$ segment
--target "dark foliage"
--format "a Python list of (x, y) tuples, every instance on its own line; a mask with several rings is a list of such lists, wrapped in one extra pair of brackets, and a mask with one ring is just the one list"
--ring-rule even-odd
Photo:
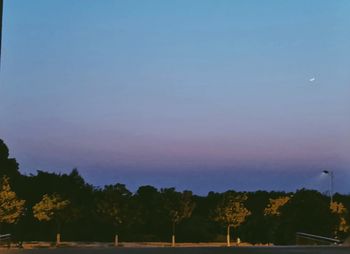
[[(71, 201), (61, 232), (63, 241), (107, 241), (112, 242), (117, 232), (121, 241), (169, 241), (172, 233), (172, 221), (168, 213), (175, 209), (183, 193), (177, 191), (173, 188), (159, 190), (152, 186), (141, 186), (135, 193), (131, 193), (123, 184), (108, 185), (103, 188), (97, 188), (87, 183), (75, 168), (69, 174), (61, 174), (39, 171), (34, 175), (21, 175), (16, 160), (9, 157), (9, 151), (5, 143), (0, 139), (0, 176), (6, 175), (10, 177), (11, 186), (20, 198), (26, 200), (26, 211), (22, 218), (14, 225), (4, 225), (3, 229), (12, 232), (18, 240), (54, 240), (55, 232), (52, 224), (37, 221), (33, 216), (32, 207), (39, 202), (44, 194), (59, 194), (62, 198)], [(316, 191), (302, 189), (295, 193), (273, 192), (259, 191), (246, 193), (247, 199), (244, 206), (252, 213), (234, 234), (235, 238), (238, 234), (242, 240), (254, 243), (267, 243), (292, 244), (295, 240), (295, 233), (300, 231), (320, 235), (333, 237), (336, 219), (329, 209), (329, 198)], [(176, 224), (177, 240), (185, 242), (215, 241), (224, 239), (225, 227), (213, 220), (213, 213), (223, 197), (224, 193), (209, 192), (207, 196), (192, 196), (194, 210), (189, 218), (184, 218)], [(281, 208), (281, 215), (276, 217), (265, 216), (264, 211), (270, 200), (282, 196), (291, 196), (290, 201)], [(346, 208), (350, 211), (350, 196), (337, 194), (333, 198), (338, 202), (342, 202)], [(230, 193), (238, 193), (231, 190)]]

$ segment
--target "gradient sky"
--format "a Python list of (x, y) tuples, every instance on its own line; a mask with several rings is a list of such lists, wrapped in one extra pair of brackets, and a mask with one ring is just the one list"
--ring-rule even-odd
[(0, 137), (10, 146), (11, 156), (16, 157), (23, 173), (35, 173), (37, 169), (66, 173), (75, 166), (89, 182), (98, 185), (121, 182), (133, 190), (139, 185), (150, 184), (160, 187), (173, 186), (203, 194), (210, 190), (221, 191), (228, 189), (247, 190), (292, 190), (303, 187), (327, 191), (328, 180), (318, 174), (324, 169), (334, 169), (336, 177), (336, 191), (350, 193), (350, 46), (350, 0), (225, 1), (221, 0), (134, 1), (102, 0), (8, 0), (5, 1), (2, 69), (0, 77)]

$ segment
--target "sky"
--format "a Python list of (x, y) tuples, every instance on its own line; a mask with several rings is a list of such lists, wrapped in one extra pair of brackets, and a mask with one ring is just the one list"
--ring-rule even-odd
[(300, 188), (312, 188), (324, 192), (328, 190), (329, 177), (319, 174), (325, 169), (335, 171), (335, 191), (350, 193), (350, 71), (350, 1), (344, 0), (269, 0), (265, 1), (255, 0), (178, 0), (174, 1), (154, 0), (147, 1), (95, 0), (5, 0), (2, 59), (0, 78), (0, 136), (10, 148), (11, 156), (18, 160), (21, 172), (28, 174), (41, 170), (65, 173), (76, 167), (89, 182), (97, 186), (118, 182), (125, 183), (132, 191), (141, 185), (151, 184), (157, 187), (175, 187), (180, 190), (190, 189), (199, 194), (205, 194), (209, 191), (242, 190), (294, 190)]

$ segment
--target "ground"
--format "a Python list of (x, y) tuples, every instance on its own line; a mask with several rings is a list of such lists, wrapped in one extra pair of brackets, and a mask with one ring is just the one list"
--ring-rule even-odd
[(229, 248), (221, 247), (180, 247), (176, 248), (166, 247), (146, 247), (142, 248), (122, 247), (114, 248), (110, 247), (100, 248), (67, 248), (21, 249), (8, 249), (10, 250), (2, 249), (0, 250), (1, 254), (115, 254), (113, 253), (122, 254), (255, 254), (308, 254), (346, 254), (350, 253), (350, 247), (303, 247), (299, 246), (279, 247), (273, 246), (275, 247), (233, 247)]

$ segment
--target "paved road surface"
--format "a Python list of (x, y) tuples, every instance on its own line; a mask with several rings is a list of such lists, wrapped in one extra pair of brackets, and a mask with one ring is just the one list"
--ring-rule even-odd
[(0, 249), (0, 254), (256, 254), (327, 254), (350, 254), (350, 247), (296, 247), (243, 247), (237, 248), (233, 247), (231, 248), (209, 247), (183, 248), (111, 248), (69, 248), (47, 249), (29, 249), (25, 250), (11, 249), (10, 250)]

